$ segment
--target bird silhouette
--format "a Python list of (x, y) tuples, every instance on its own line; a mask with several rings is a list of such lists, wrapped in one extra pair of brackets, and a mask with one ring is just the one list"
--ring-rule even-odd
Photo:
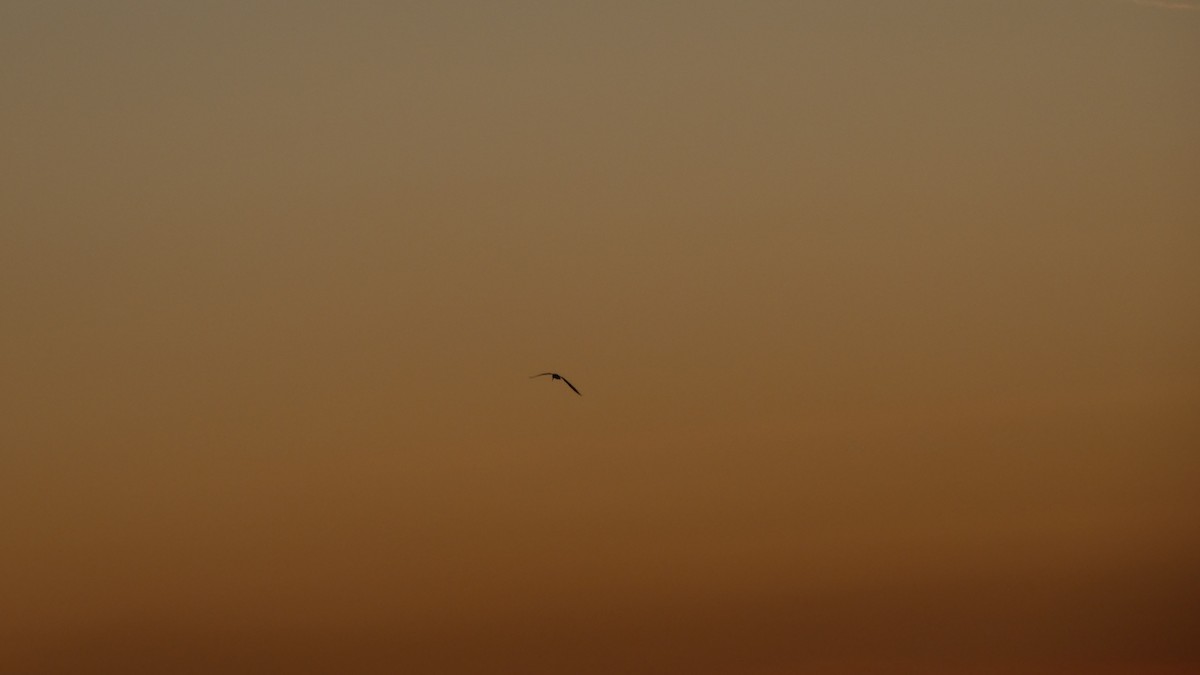
[(529, 378), (532, 379), (548, 375), (552, 377), (552, 380), (562, 380), (573, 391), (578, 395), (582, 396), (578, 389), (574, 386), (564, 377), (557, 373), (550, 372), (547, 372), (532, 376)]

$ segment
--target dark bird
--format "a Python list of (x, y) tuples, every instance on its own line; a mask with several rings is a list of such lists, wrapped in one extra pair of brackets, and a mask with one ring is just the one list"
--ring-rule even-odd
[(581, 396), (581, 393), (564, 377), (557, 373), (547, 372), (529, 377), (531, 379), (548, 375), (552, 377), (552, 380), (562, 380), (572, 391)]

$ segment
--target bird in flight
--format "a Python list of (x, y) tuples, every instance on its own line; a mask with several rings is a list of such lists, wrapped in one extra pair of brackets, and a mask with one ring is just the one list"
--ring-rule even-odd
[(552, 377), (552, 380), (562, 380), (572, 391), (581, 396), (581, 393), (564, 377), (557, 373), (550, 372), (547, 372), (532, 376), (529, 378), (532, 379), (548, 375)]

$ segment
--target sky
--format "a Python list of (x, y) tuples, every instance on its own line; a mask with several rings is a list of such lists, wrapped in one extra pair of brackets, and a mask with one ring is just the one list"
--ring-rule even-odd
[[(1200, 662), (1200, 61), (1200, 2), (1143, 0), (540, 2), (11, 2), (0, 7), (0, 673), (701, 673), (1189, 673)], [(552, 370), (566, 375), (583, 394), (529, 375)]]

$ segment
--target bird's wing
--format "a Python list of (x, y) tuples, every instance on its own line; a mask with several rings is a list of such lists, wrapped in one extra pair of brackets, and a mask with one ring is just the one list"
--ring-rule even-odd
[(576, 394), (581, 396), (581, 393), (564, 377), (560, 376), (563, 381), (567, 384), (567, 386), (571, 388)]
[(531, 379), (538, 377), (549, 375), (553, 375), (553, 373), (547, 372), (539, 374), (538, 375), (530, 376), (530, 380)]

